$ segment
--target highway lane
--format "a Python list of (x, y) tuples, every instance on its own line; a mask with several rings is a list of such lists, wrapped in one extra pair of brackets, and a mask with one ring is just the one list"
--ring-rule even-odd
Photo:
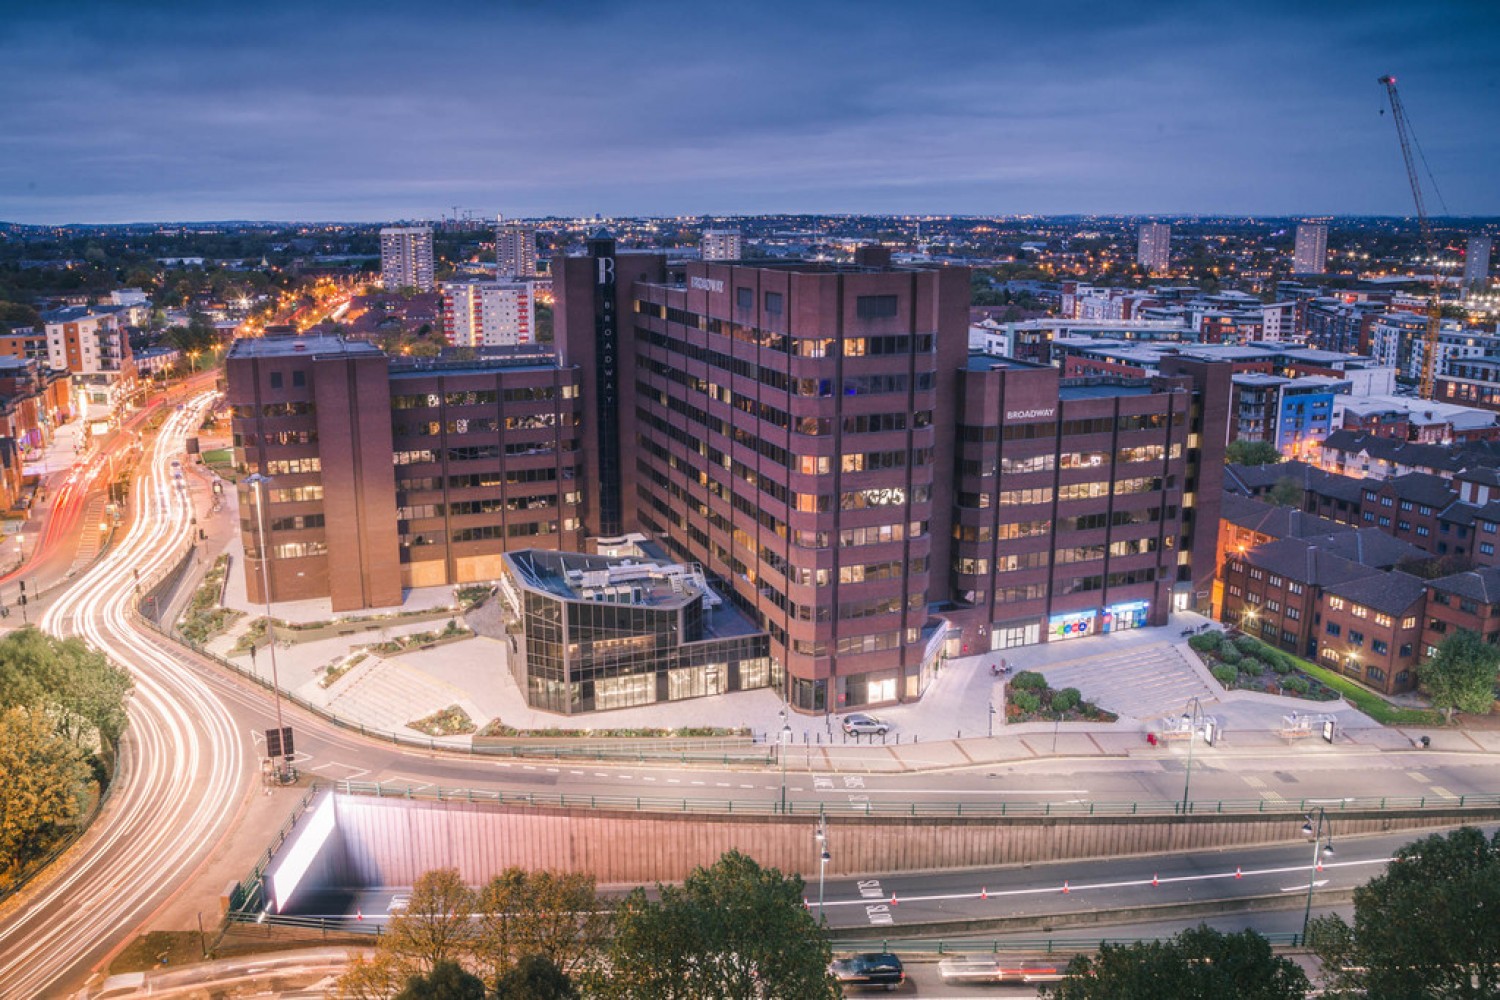
[(58, 635), (79, 635), (131, 670), (136, 682), (120, 770), (104, 811), (63, 865), (42, 881), (0, 925), (0, 997), (48, 996), (75, 980), (141, 922), (186, 878), (218, 840), (253, 774), (247, 739), (203, 682), (138, 634), (130, 617), (137, 569), (144, 579), (170, 566), (184, 549), (192, 513), (187, 498), (171, 479), (169, 462), (181, 452), (183, 439), (195, 430), (204, 396), (195, 405), (171, 414), (160, 432), (139, 485), (134, 520), (123, 540), (54, 602), (43, 619), (42, 627)]

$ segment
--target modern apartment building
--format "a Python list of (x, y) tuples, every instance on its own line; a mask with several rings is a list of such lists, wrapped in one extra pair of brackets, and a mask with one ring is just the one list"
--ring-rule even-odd
[(1483, 291), (1488, 289), (1489, 273), (1492, 249), (1492, 238), (1487, 236), (1469, 237), (1467, 242), (1463, 280), (1463, 289)]
[(449, 344), (464, 347), (505, 346), (534, 343), (536, 329), (533, 287), (530, 281), (469, 279), (441, 283), (443, 332)]
[(738, 230), (712, 229), (703, 231), (701, 241), (701, 256), (704, 261), (736, 261), (742, 258), (742, 233)]
[(1139, 226), (1138, 241), (1138, 264), (1149, 271), (1155, 273), (1168, 270), (1170, 263), (1171, 225), (1161, 223), (1146, 223)]
[(1326, 273), (1328, 228), (1327, 224), (1302, 223), (1297, 226), (1295, 239), (1293, 259), (1293, 274), (1321, 274)]
[(578, 371), (559, 366), (549, 352), (481, 350), (477, 359), (391, 359), (371, 344), (324, 334), (236, 341), (227, 358), (226, 374), (236, 466), (268, 477), (264, 526), (258, 523), (258, 493), (241, 479), (242, 534), (250, 599), (262, 601), (259, 531), (265, 527), (273, 601), (329, 598), (335, 611), (400, 604), (403, 589), (496, 579), (502, 573), (501, 554), (512, 548), (579, 548), (577, 460)]
[[(581, 372), (583, 523), (591, 537), (644, 529), (682, 562), (700, 564), (769, 636), (770, 656), (785, 674), (789, 701), (802, 711), (828, 711), (919, 697), (943, 653), (962, 654), (1163, 622), (1172, 604), (1207, 603), (1212, 586), (1231, 366), (1172, 357), (1157, 376), (1064, 379), (1056, 368), (968, 353), (966, 338), (969, 275), (963, 269), (892, 268), (887, 253), (867, 249), (853, 265), (800, 262), (751, 267), (703, 262), (672, 264), (661, 254), (617, 253), (612, 239), (589, 240), (588, 254), (553, 263), (560, 362)], [(1195, 537), (1195, 512), (1206, 530)]]
[(497, 276), (503, 279), (529, 279), (537, 276), (536, 226), (515, 222), (501, 224), (496, 231), (496, 250)]
[(432, 292), (434, 287), (433, 229), (427, 226), (389, 227), (380, 229), (382, 283), (387, 290), (412, 288), (422, 292)]

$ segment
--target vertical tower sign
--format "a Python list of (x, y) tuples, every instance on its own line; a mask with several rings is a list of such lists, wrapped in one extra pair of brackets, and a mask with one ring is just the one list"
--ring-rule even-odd
[(588, 241), (588, 255), (594, 261), (598, 452), (599, 476), (599, 533), (604, 536), (617, 536), (623, 531), (618, 410), (619, 404), (619, 356), (616, 281), (615, 241), (601, 232)]

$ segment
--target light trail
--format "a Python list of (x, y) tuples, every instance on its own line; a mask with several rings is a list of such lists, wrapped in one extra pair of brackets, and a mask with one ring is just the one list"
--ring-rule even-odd
[(189, 497), (175, 485), (170, 466), (209, 398), (205, 393), (171, 415), (162, 427), (140, 482), (137, 516), (126, 538), (59, 597), (42, 618), (41, 627), (54, 635), (78, 635), (130, 670), (135, 681), (118, 772), (105, 807), (69, 857), (66, 868), (31, 894), (0, 926), (0, 998), (44, 996), (141, 924), (201, 861), (227, 823), (251, 773), (247, 747), (224, 706), (202, 679), (138, 631), (131, 618), (138, 569), (142, 582), (166, 571), (185, 552), (194, 514)]

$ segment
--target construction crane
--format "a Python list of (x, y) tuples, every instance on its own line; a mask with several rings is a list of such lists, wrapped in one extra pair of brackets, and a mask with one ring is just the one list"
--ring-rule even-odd
[(1431, 400), (1434, 396), (1436, 361), (1441, 325), (1441, 278), (1437, 265), (1437, 248), (1425, 207), (1424, 199), (1412, 149), (1415, 140), (1396, 86), (1396, 77), (1386, 74), (1377, 80), (1386, 90), (1416, 208), (1421, 238), (1432, 267), (1433, 277), (1432, 290), (1427, 306), (1427, 322), (1423, 344), (1420, 385), (1420, 398)]

